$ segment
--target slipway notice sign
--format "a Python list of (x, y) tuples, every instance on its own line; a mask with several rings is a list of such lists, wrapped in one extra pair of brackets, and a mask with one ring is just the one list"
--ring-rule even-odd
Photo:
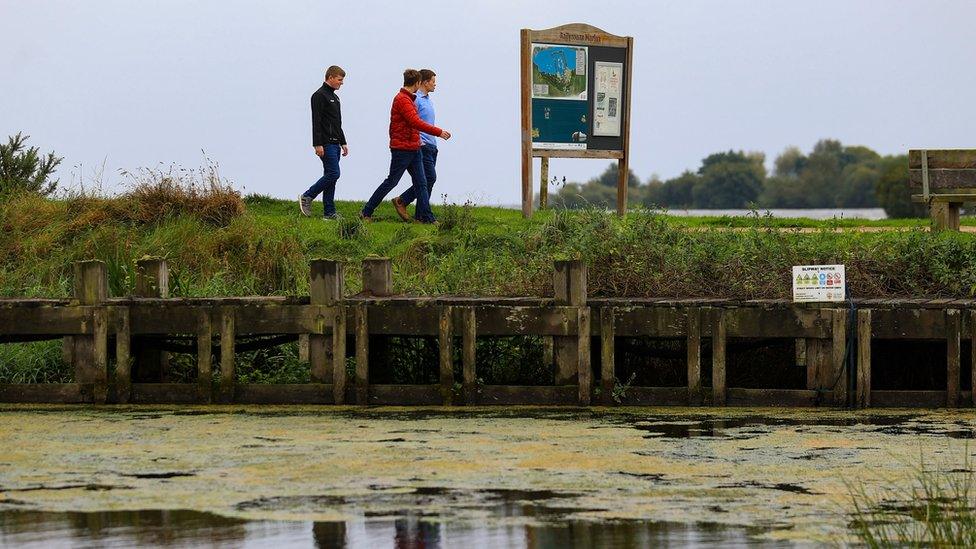
[(793, 266), (792, 270), (793, 286), (793, 302), (835, 302), (844, 301), (846, 294), (846, 279), (844, 265), (810, 265), (808, 266)]

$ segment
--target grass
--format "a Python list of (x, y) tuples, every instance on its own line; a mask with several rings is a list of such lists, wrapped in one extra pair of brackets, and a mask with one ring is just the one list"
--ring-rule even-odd
[(851, 509), (850, 528), (858, 544), (873, 548), (890, 547), (976, 547), (976, 472), (972, 471), (967, 444), (964, 463), (956, 468), (948, 465), (933, 466), (921, 458), (915, 467), (912, 481), (906, 484), (891, 483), (874, 490), (869, 489), (861, 482), (848, 484)]

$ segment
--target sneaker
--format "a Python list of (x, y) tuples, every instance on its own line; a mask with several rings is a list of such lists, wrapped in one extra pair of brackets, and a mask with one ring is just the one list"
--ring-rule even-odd
[(391, 201), (399, 217), (404, 221), (410, 222), (411, 218), (405, 206), (399, 196), (392, 199)]
[(311, 217), (311, 207), (312, 199), (304, 195), (300, 195), (299, 202), (300, 210), (301, 214), (305, 217)]

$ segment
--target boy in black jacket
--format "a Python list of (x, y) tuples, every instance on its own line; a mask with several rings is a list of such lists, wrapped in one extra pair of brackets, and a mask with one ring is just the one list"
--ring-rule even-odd
[(323, 176), (301, 195), (299, 201), (301, 214), (307, 217), (311, 215), (311, 204), (320, 192), (323, 196), (325, 219), (333, 219), (336, 215), (334, 200), (336, 183), (340, 176), (339, 163), (340, 156), (348, 156), (348, 149), (341, 125), (340, 99), (335, 93), (343, 84), (345, 72), (342, 68), (334, 65), (327, 69), (323, 85), (311, 95), (313, 147), (316, 155), (321, 158), (324, 170)]

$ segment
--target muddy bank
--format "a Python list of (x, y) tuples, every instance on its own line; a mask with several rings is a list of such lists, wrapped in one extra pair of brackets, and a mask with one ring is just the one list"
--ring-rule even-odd
[(241, 519), (327, 522), (391, 520), (408, 513), (432, 524), (533, 525), (571, 521), (652, 521), (660, 523), (736, 525), (761, 538), (832, 542), (845, 533), (846, 480), (860, 479), (869, 484), (909, 478), (920, 453), (933, 460), (961, 461), (976, 430), (976, 412), (847, 411), (748, 409), (709, 410), (701, 409), (551, 410), (526, 408), (497, 410), (307, 408), (287, 407), (47, 407), (5, 406), (0, 407), (0, 510), (76, 512), (180, 509)]

